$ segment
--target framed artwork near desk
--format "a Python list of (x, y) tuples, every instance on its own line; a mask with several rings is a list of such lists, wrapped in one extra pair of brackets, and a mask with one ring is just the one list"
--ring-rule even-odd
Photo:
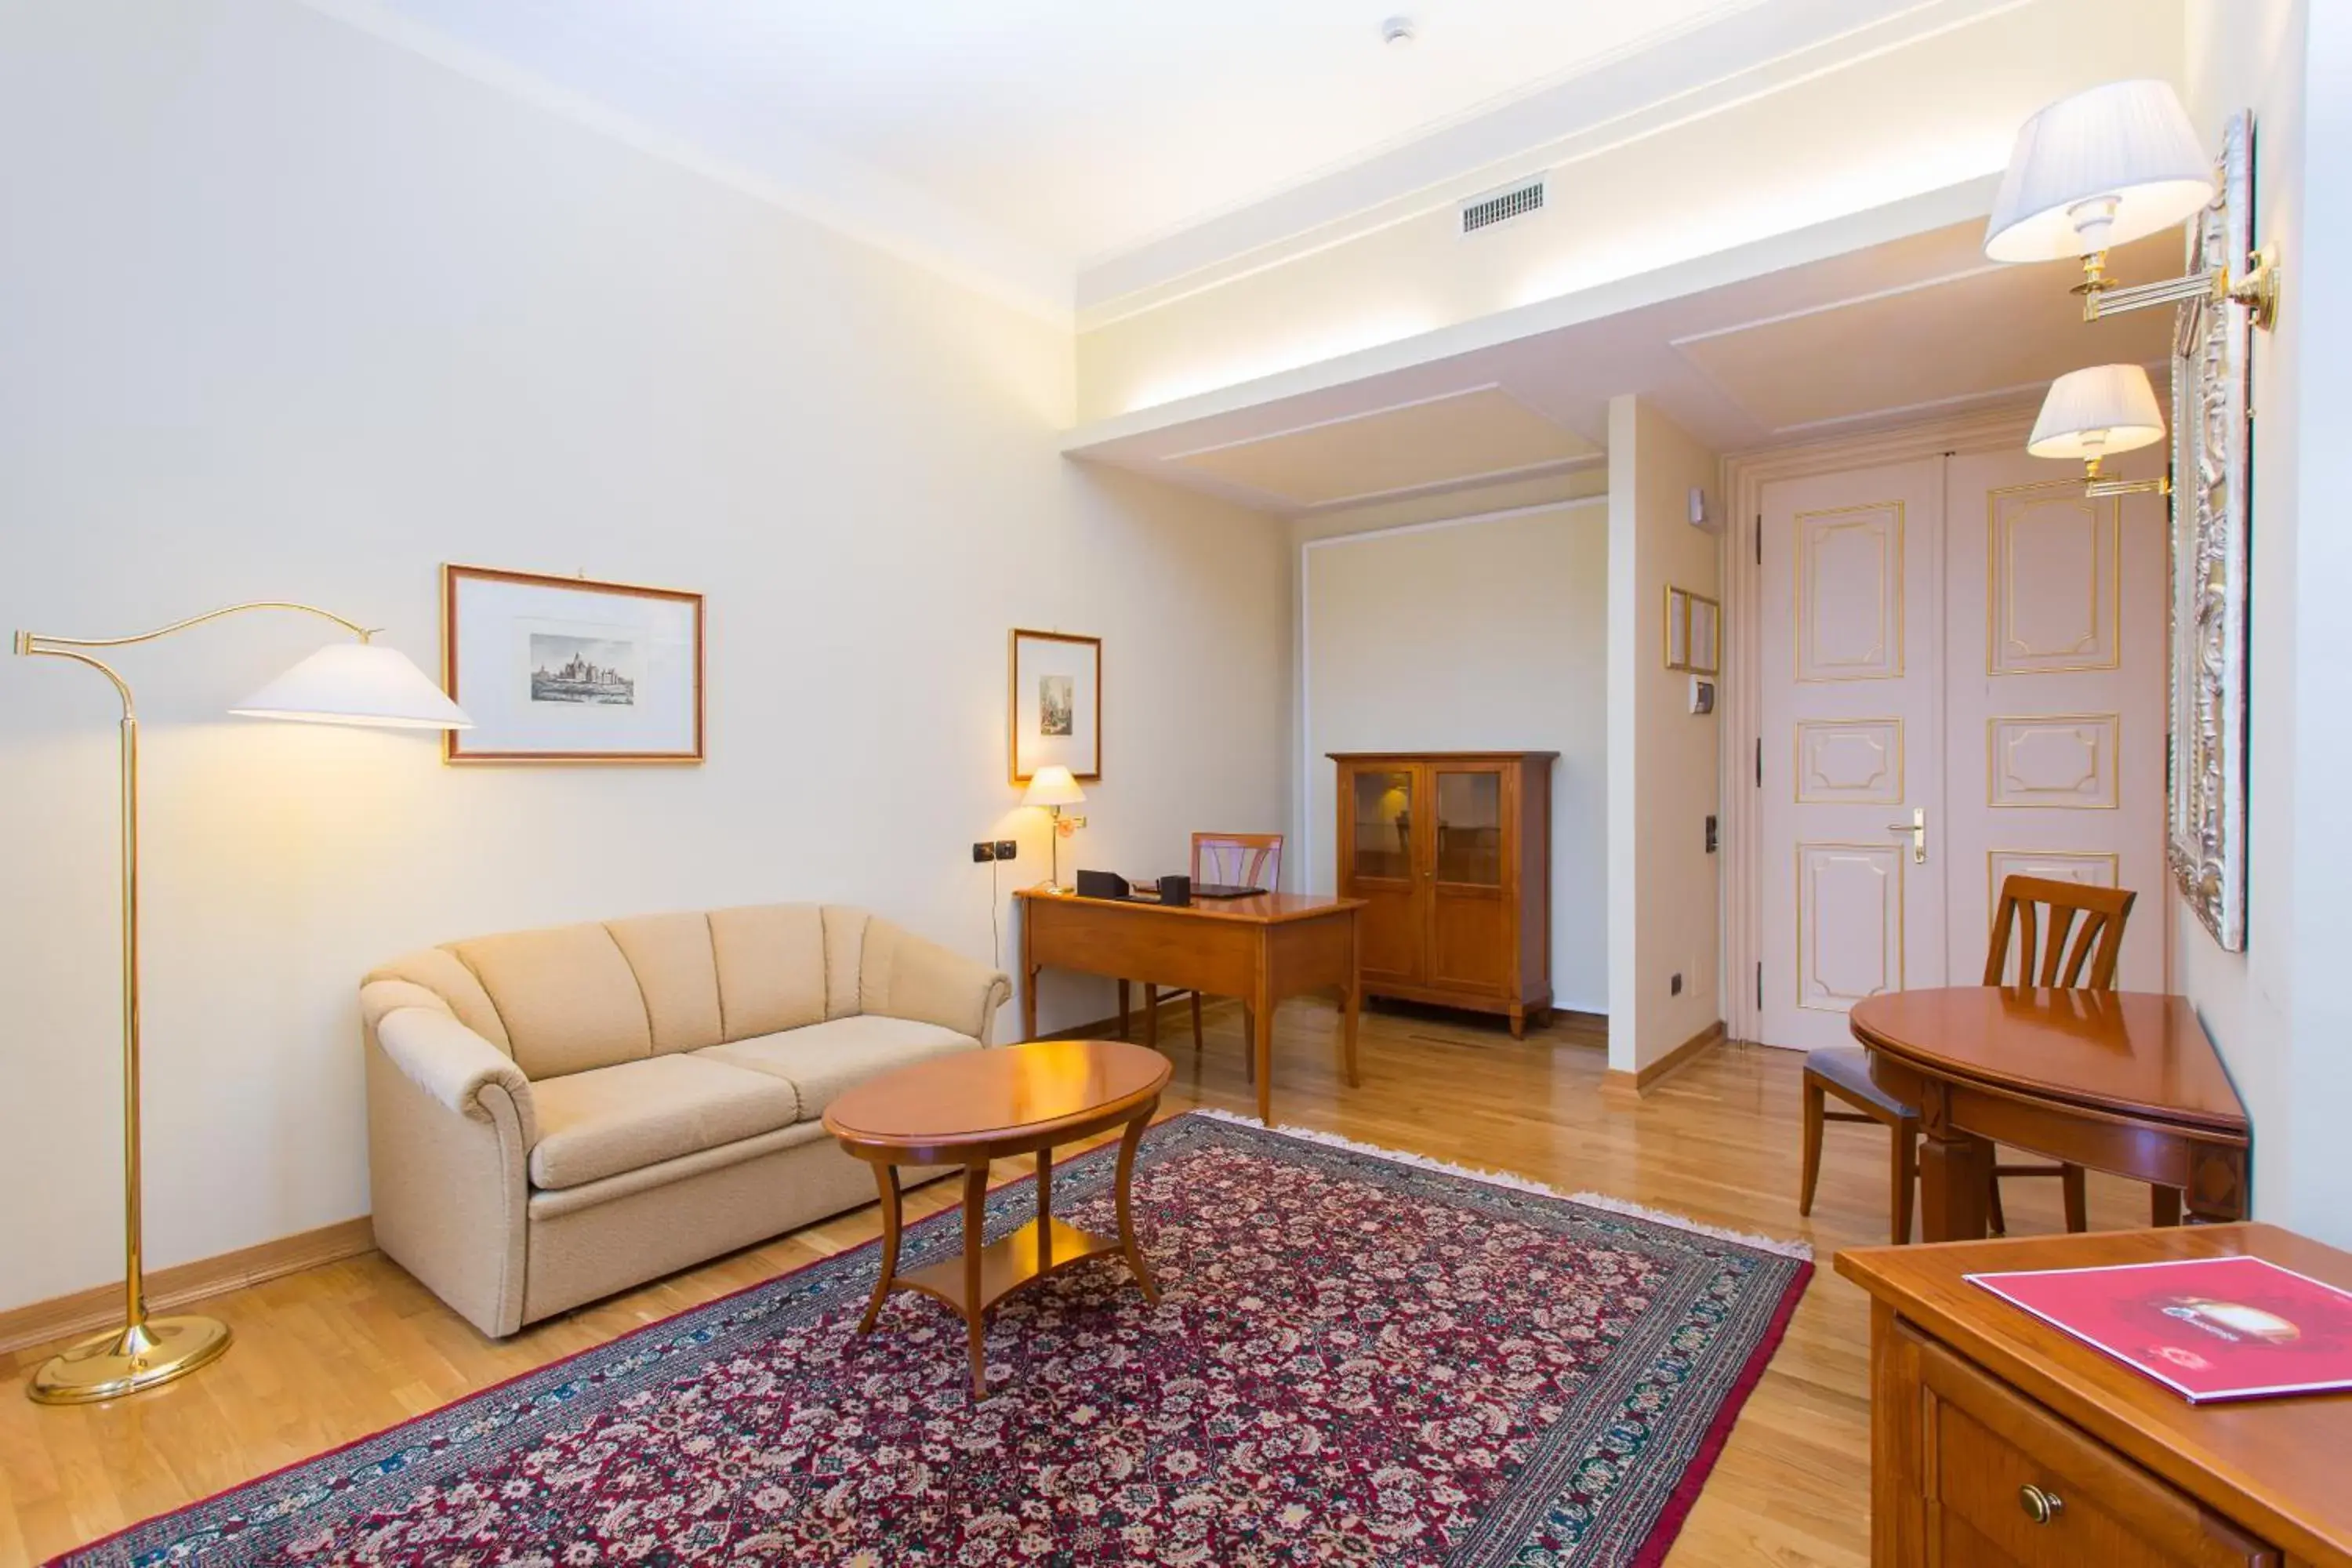
[(1010, 637), (1008, 711), (1008, 759), (1013, 784), (1026, 784), (1041, 767), (1057, 764), (1067, 767), (1075, 779), (1090, 783), (1101, 778), (1101, 638), (1093, 637), (1015, 628)]

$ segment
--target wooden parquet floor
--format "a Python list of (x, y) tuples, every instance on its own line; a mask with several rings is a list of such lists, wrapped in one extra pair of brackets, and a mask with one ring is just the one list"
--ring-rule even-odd
[[(1593, 1190), (1725, 1226), (1811, 1241), (1820, 1267), (1783, 1346), (1746, 1410), (1670, 1561), (1677, 1568), (1769, 1563), (1862, 1568), (1868, 1559), (1867, 1317), (1863, 1296), (1827, 1267), (1836, 1248), (1885, 1240), (1886, 1139), (1875, 1127), (1831, 1126), (1815, 1215), (1797, 1216), (1799, 1055), (1727, 1044), (1639, 1097), (1604, 1079), (1599, 1026), (1570, 1016), (1519, 1043), (1496, 1026), (1402, 1006), (1364, 1014), (1361, 1089), (1344, 1091), (1337, 1081), (1331, 1008), (1297, 1002), (1278, 1017), (1276, 1119), (1465, 1164), (1532, 1177), (1567, 1191)], [(27, 1563), (386, 1426), (646, 1323), (877, 1236), (879, 1210), (869, 1206), (528, 1329), (507, 1342), (488, 1342), (390, 1261), (375, 1253), (216, 1298), (204, 1309), (231, 1321), (237, 1342), (224, 1361), (188, 1380), (114, 1407), (41, 1408), (22, 1397), (22, 1379), (46, 1349), (0, 1360), (12, 1386), (0, 1393), (0, 1564)], [(1235, 1007), (1212, 1004), (1206, 1047), (1197, 1057), (1173, 1010), (1161, 1037), (1177, 1066), (1166, 1111), (1209, 1106), (1252, 1113)], [(2055, 1182), (2011, 1183), (2011, 1229), (2019, 1233), (2061, 1229)], [(2094, 1228), (2144, 1225), (2145, 1194), (2126, 1184), (2091, 1176)], [(909, 1209), (926, 1213), (950, 1205), (951, 1183), (910, 1194)]]

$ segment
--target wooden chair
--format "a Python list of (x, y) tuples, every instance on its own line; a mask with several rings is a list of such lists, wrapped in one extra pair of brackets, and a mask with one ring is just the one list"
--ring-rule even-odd
[[(1278, 886), (1284, 834), (1195, 833), (1192, 835), (1190, 876), (1195, 886), (1212, 884), (1274, 889)], [(1161, 1002), (1189, 995), (1192, 1037), (1197, 1053), (1202, 1046), (1202, 998), (1197, 991), (1172, 990), (1163, 994), (1155, 984), (1145, 984), (1147, 1041), (1156, 1046), (1158, 1009)], [(1246, 1045), (1254, 1036), (1254, 1020), (1245, 1004), (1244, 1030), (1245, 1074), (1255, 1082), (1255, 1054)]]
[[(2122, 937), (2137, 893), (2053, 879), (2012, 876), (2005, 879), (1994, 916), (1983, 984), (2114, 990)], [(1892, 1238), (1897, 1245), (1909, 1241), (1916, 1170), (1919, 1111), (1880, 1089), (1870, 1079), (1867, 1051), (1857, 1046), (1808, 1052), (1803, 1078), (1803, 1150), (1800, 1213), (1810, 1215), (1817, 1186), (1824, 1122), (1875, 1122), (1889, 1127), (1893, 1142), (1890, 1172)], [(1994, 1234), (2005, 1231), (1998, 1183), (2002, 1176), (2054, 1176), (2062, 1180), (2067, 1229), (2074, 1233), (2087, 1229), (2084, 1170), (2075, 1164), (1993, 1165), (1988, 1207)], [(2178, 1223), (2179, 1194), (2158, 1191), (2151, 1210), (2158, 1225)], [(2015, 981), (2008, 979), (2012, 937), (2021, 926)], [(1827, 1111), (1826, 1097), (1833, 1095), (1856, 1112)], [(2045, 934), (2040, 907), (2049, 910)]]

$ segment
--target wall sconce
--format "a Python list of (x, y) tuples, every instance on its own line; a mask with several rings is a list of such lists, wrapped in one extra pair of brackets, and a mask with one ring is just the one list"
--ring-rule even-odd
[(2170, 494), (2169, 479), (2119, 479), (2105, 478), (2101, 466), (2104, 456), (2145, 447), (2164, 439), (2166, 426), (2147, 370), (2137, 364), (2111, 364), (2078, 370), (2063, 376), (2052, 384), (2027, 444), (2031, 456), (2085, 461), (2085, 496), (2096, 497), (2142, 493)]
[[(2084, 320), (2200, 299), (2245, 305), (2255, 325), (2267, 331), (2274, 321), (2280, 285), (2280, 259), (2273, 245), (2242, 254), (2242, 277), (2227, 263), (2175, 279), (2130, 287), (2116, 286), (2105, 273), (2107, 250), (2189, 220), (2215, 199), (2214, 167), (2169, 84), (2151, 79), (2115, 82), (2088, 89), (2045, 107), (2021, 127), (1988, 226), (1984, 252), (1996, 262), (2029, 262), (2080, 257)], [(2251, 231), (2250, 211), (2238, 221)]]

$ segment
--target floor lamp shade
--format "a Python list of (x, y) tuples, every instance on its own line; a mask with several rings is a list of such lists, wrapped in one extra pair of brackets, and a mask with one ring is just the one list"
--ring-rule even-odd
[(472, 721), (405, 656), (394, 649), (366, 642), (335, 643), (319, 650), (230, 709), (240, 716), (311, 722), (437, 730), (471, 729)]

